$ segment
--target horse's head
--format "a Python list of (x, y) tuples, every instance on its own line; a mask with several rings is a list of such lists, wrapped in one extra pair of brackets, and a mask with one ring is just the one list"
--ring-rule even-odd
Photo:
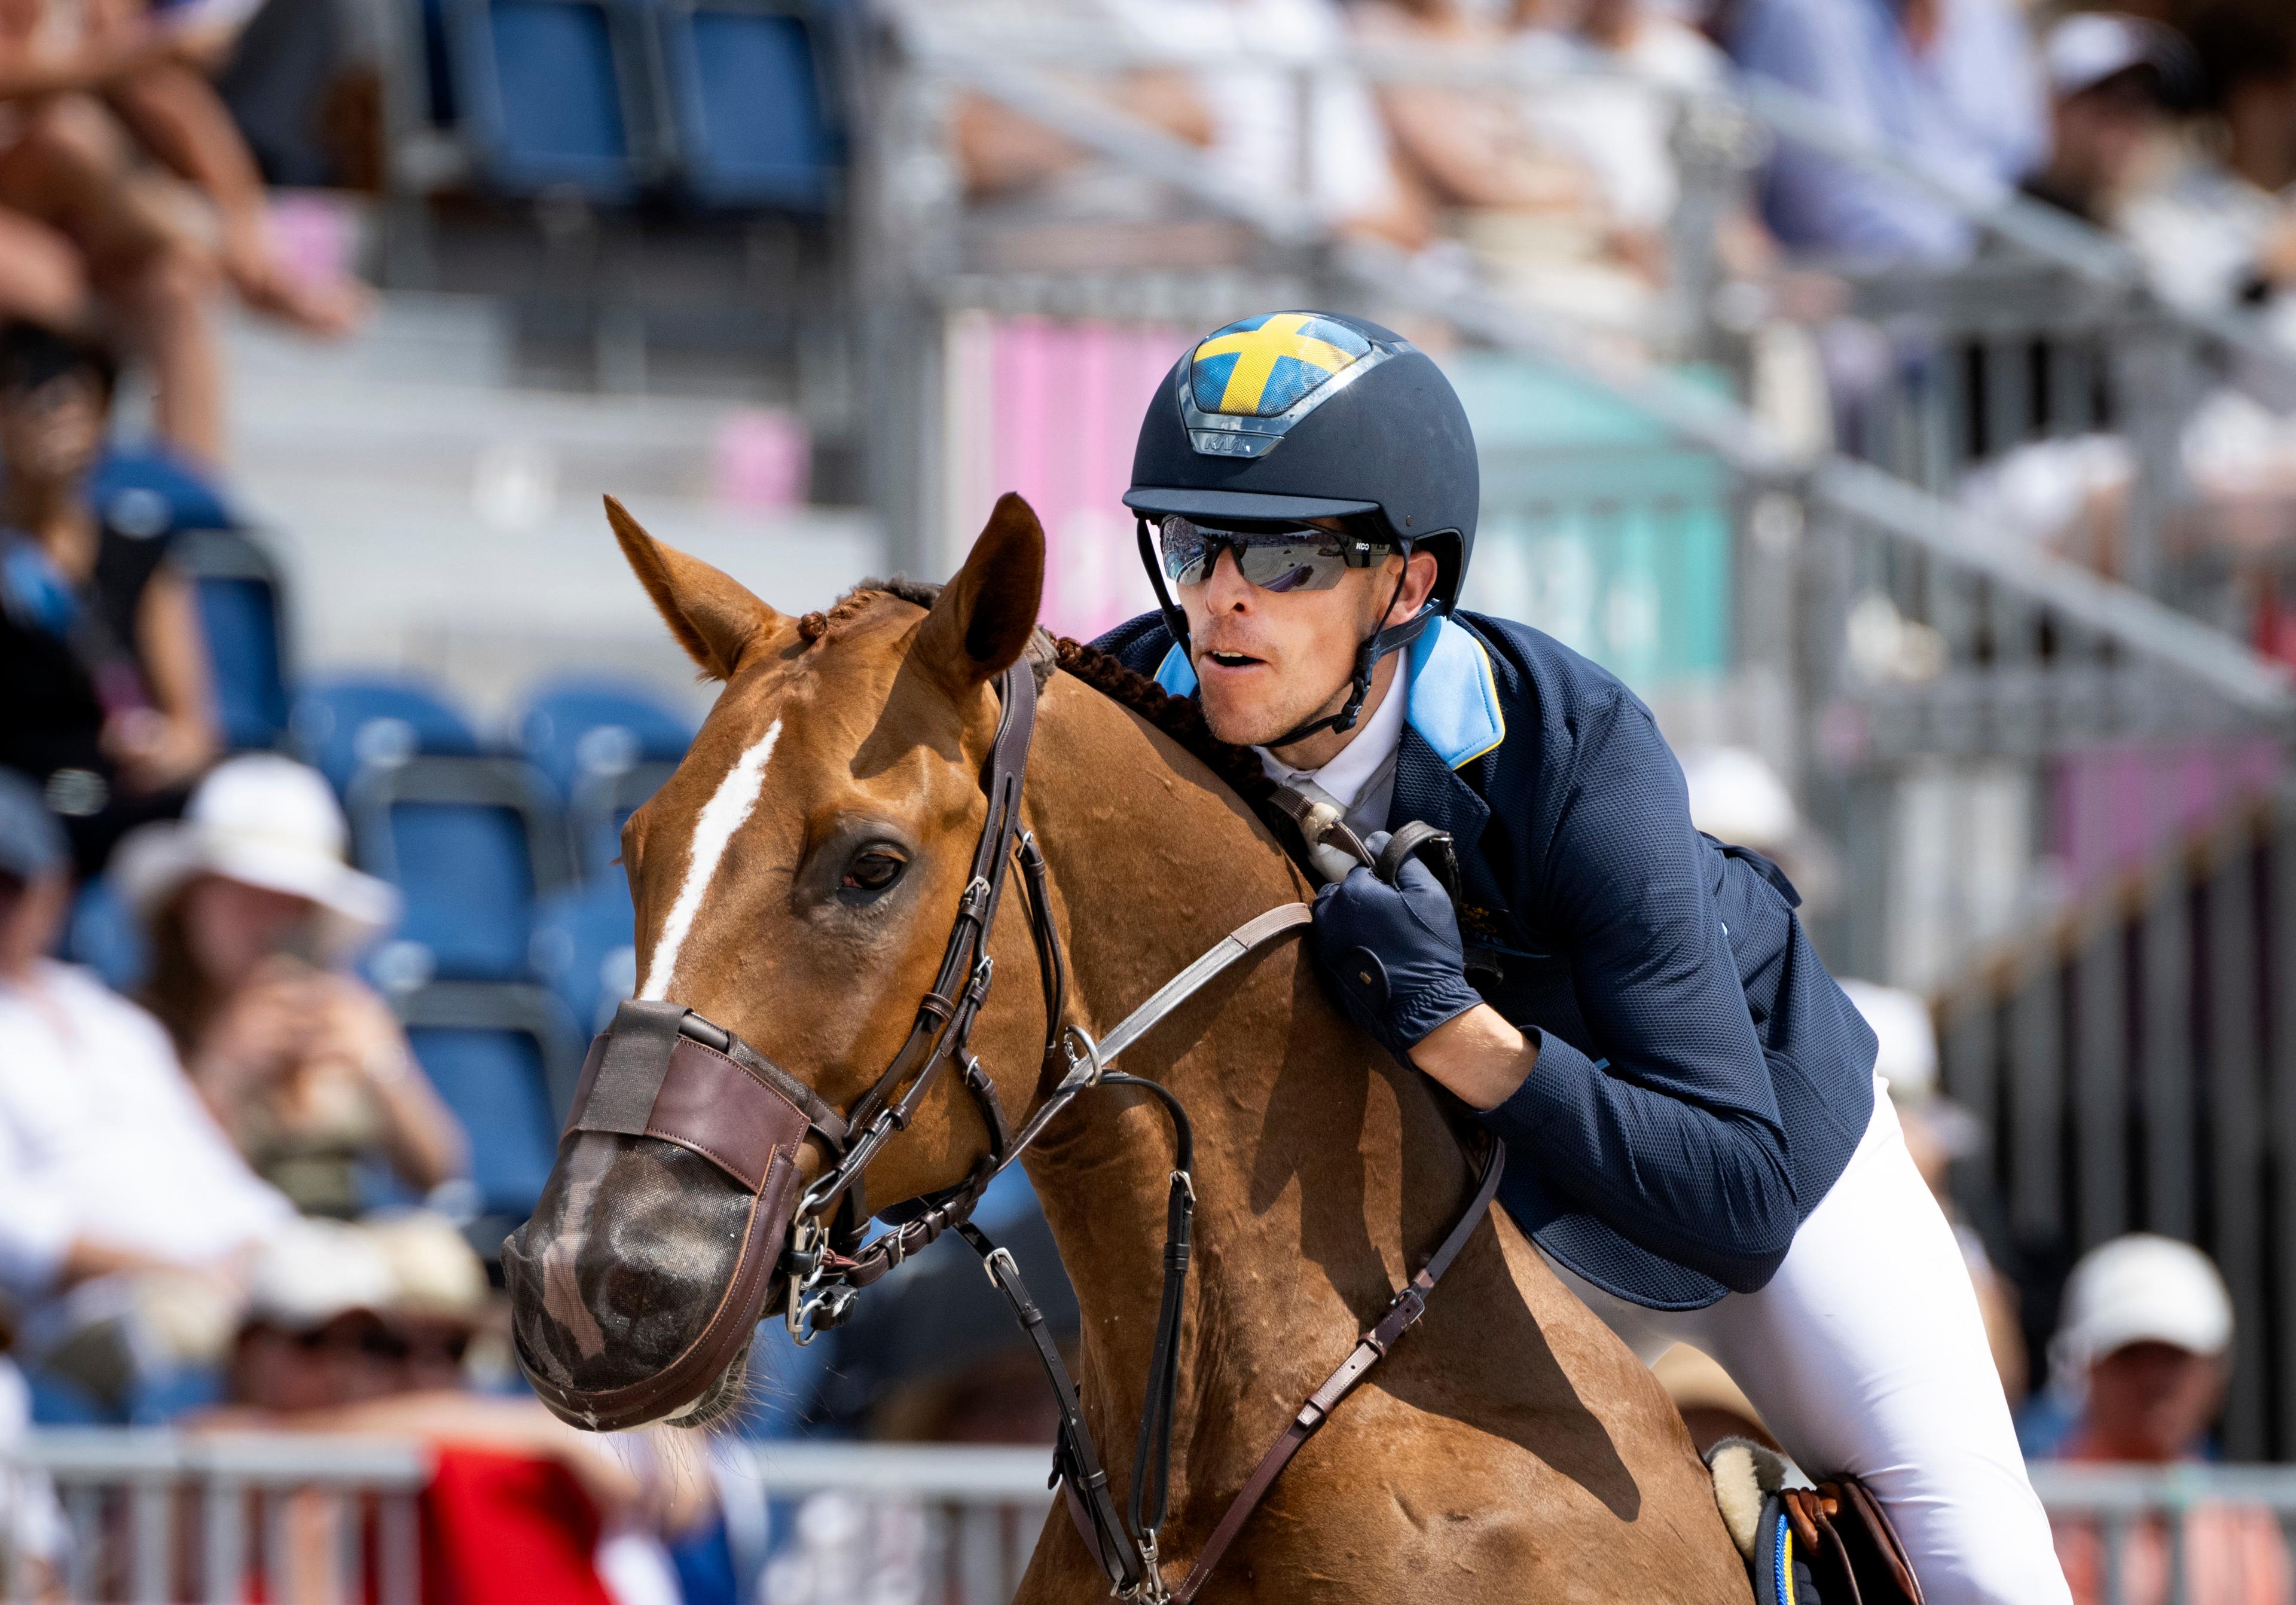
[[(626, 556), (680, 644), (723, 690), (676, 774), (627, 822), (622, 852), (636, 908), (639, 997), (681, 1005), (731, 1033), (802, 1087), (768, 1094), (743, 1084), (722, 1108), (692, 1089), (713, 1085), (688, 1063), (685, 1142), (641, 1134), (670, 1099), (644, 1091), (635, 1121), (577, 1118), (531, 1218), (504, 1247), (521, 1357), (545, 1398), (566, 1419), (608, 1427), (663, 1415), (697, 1423), (720, 1413), (734, 1394), (751, 1326), (785, 1295), (771, 1267), (799, 1185), (827, 1164), (824, 1144), (809, 1139), (788, 1163), (806, 1123), (792, 1098), (849, 1112), (902, 1048), (942, 959), (988, 808), (980, 779), (999, 714), (992, 681), (1026, 651), (1036, 622), (1044, 562), (1043, 534), (1025, 502), (1004, 496), (963, 569), (927, 610), (886, 592), (858, 592), (826, 618), (788, 618), (719, 571), (655, 542), (611, 500), (607, 510)], [(947, 1075), (868, 1173), (870, 1206), (879, 1208), (962, 1181), (986, 1149), (984, 1118)], [(1028, 1075), (1005, 1095), (1016, 1114), (1030, 1101), (1045, 1011), (1035, 982), (1021, 975), (982, 1016), (972, 1041), (983, 1061)], [(779, 1174), (743, 1183), (709, 1138), (758, 1111), (783, 1135)], [(994, 944), (1002, 969), (1033, 966), (1024, 922), (1000, 919)], [(614, 1074), (611, 1046), (594, 1050), (585, 1093)], [(693, 1054), (668, 1009), (660, 1055)], [(621, 1400), (603, 1413), (583, 1401)]]

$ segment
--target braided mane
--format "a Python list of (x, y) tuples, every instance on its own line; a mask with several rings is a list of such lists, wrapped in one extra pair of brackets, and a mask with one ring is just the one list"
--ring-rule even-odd
[[(1274, 808), (1274, 788), (1255, 755), (1248, 749), (1224, 742), (1210, 732), (1198, 701), (1168, 694), (1154, 680), (1128, 667), (1114, 656), (1090, 644), (1065, 637), (1055, 638), (1040, 626), (1034, 633), (1026, 654), (1041, 691), (1056, 667), (1140, 716), (1200, 760), (1250, 807), (1269, 820), (1283, 817)], [(838, 623), (861, 612), (874, 594), (885, 594), (930, 610), (940, 594), (941, 584), (897, 576), (889, 579), (865, 578), (826, 611), (808, 613), (800, 619), (800, 635), (808, 643), (822, 641)]]

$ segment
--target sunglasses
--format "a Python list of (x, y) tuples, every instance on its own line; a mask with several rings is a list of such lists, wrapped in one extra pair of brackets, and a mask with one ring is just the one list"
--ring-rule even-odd
[(1163, 516), (1157, 528), (1164, 576), (1177, 585), (1192, 586), (1207, 581), (1222, 551), (1232, 552), (1242, 577), (1257, 587), (1278, 593), (1325, 590), (1336, 585), (1348, 568), (1366, 568), (1389, 554), (1392, 547), (1349, 533), (1309, 526), (1261, 527), (1247, 531), (1205, 526), (1177, 514)]

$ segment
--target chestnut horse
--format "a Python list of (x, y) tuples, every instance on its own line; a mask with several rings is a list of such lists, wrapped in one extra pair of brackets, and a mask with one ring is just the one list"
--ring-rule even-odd
[[(895, 1053), (934, 977), (987, 812), (980, 775), (999, 715), (992, 681), (1037, 643), (1044, 536), (1027, 504), (1009, 495), (930, 610), (886, 589), (857, 590), (827, 616), (784, 617), (724, 574), (656, 542), (609, 502), (622, 550), (674, 635), (722, 692), (682, 766), (627, 825), (623, 852), (636, 905), (641, 996), (674, 1000), (740, 1036), (837, 1110), (849, 1109)], [(1203, 1593), (1221, 1601), (1742, 1601), (1750, 1585), (1682, 1421), (1647, 1370), (1566, 1290), (1504, 1213), (1493, 1209), (1392, 1355), (1308, 1444), (1242, 1530)], [(1294, 940), (1234, 965), (1128, 1052), (1122, 1069), (1168, 1085), (1194, 1118), (1197, 1269), (1183, 1326), (1165, 1566), (1176, 1583), (1265, 1450), (1446, 1232), (1473, 1189), (1468, 1158), (1434, 1090), (1344, 1022)], [(1260, 821), (1194, 757), (1144, 717), (1071, 673), (1053, 672), (1043, 692), (1021, 808), (1047, 862), (1050, 902), (1072, 978), (1069, 1018), (1096, 1036), (1235, 926), (1314, 890)], [(535, 1217), (506, 1257), (521, 1347), (564, 1383), (593, 1390), (643, 1381), (693, 1342), (724, 1287), (749, 1199), (684, 1148), (587, 1129), (570, 1134)], [(1136, 1091), (1087, 1091), (1024, 1157), (1082, 1308), (1080, 1393), (1120, 1497), (1156, 1319), (1172, 1136), (1160, 1111)], [(971, 1041), (1016, 1124), (1039, 1104), (1046, 1009), (1028, 918), (1005, 899), (988, 941), (999, 979)], [(988, 1149), (983, 1115), (954, 1076), (945, 1076), (869, 1171), (873, 1208), (962, 1182)], [(1054, 1511), (1021, 1589), (1024, 1601), (1099, 1598), (1108, 1585), (1064, 1513)], [(735, 1380), (723, 1374), (669, 1414), (693, 1422), (720, 1411)], [(825, 1158), (809, 1142), (800, 1164), (809, 1179)]]

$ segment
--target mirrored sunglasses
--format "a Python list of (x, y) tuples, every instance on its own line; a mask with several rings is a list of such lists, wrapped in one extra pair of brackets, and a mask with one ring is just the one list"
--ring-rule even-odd
[(1347, 569), (1366, 567), (1388, 554), (1390, 547), (1351, 534), (1309, 526), (1261, 527), (1247, 531), (1201, 525), (1177, 514), (1163, 516), (1157, 529), (1164, 574), (1171, 583), (1187, 587), (1207, 581), (1222, 551), (1233, 552), (1241, 575), (1254, 586), (1277, 592), (1326, 590), (1336, 585)]

